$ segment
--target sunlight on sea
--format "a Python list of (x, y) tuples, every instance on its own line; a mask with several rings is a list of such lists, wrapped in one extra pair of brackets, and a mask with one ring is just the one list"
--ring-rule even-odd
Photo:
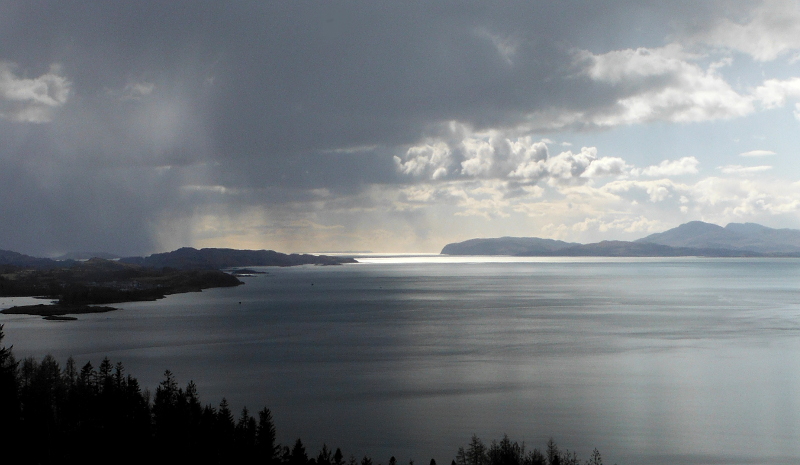
[(433, 253), (372, 253), (368, 254), (332, 254), (356, 258), (359, 263), (380, 264), (422, 264), (426, 263), (447, 264), (516, 263), (645, 263), (699, 260), (703, 258), (689, 257), (677, 257), (673, 258), (655, 257), (571, 257), (501, 256), (451, 255), (445, 255)]

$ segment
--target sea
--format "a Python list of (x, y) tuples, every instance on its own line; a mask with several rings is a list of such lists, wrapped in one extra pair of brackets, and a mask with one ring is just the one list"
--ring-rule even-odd
[[(607, 464), (800, 464), (800, 259), (732, 258), (540, 258), (365, 255), (354, 265), (256, 268), (265, 273), (243, 278), (244, 286), (175, 295), (156, 301), (118, 304), (120, 311), (79, 316), (77, 321), (47, 321), (35, 316), (0, 315), (6, 338), (18, 359), (52, 354), (63, 364), (72, 355), (80, 366), (90, 361), (96, 368), (105, 356), (117, 362), (153, 392), (168, 368), (182, 385), (193, 379), (203, 402), (218, 405), (224, 396), (234, 410), (271, 408), (281, 443), (290, 445), (300, 437), (312, 456), (323, 445), (385, 465), (392, 455), (402, 464), (449, 463), (474, 434), (487, 442), (508, 435), (511, 440), (542, 449), (549, 438), (585, 460), (596, 447)], [(31, 298), (2, 298), (0, 307), (31, 303)]]

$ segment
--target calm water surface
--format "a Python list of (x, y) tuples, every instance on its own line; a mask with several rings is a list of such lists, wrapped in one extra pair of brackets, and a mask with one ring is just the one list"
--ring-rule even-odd
[(800, 463), (800, 260), (790, 259), (511, 259), (367, 258), (362, 264), (332, 267), (263, 268), (269, 274), (245, 279), (245, 286), (172, 296), (160, 301), (122, 304), (119, 312), (81, 316), (74, 322), (48, 322), (36, 317), (0, 316), (8, 339), (18, 357), (52, 354), (62, 361), (72, 354), (81, 365), (90, 359), (96, 367), (104, 356), (120, 362), (144, 385), (154, 389), (166, 368), (172, 370), (182, 384), (194, 379), (204, 402), (217, 404), (224, 395), (235, 409), (271, 407), (283, 444), (300, 437), (314, 454), (324, 442), (356, 456), (368, 454), (379, 464), (394, 455), (401, 461), (448, 463), (474, 432), (486, 440), (503, 435), (541, 448), (549, 436), (586, 459), (594, 446), (602, 452), (606, 463), (643, 464)]

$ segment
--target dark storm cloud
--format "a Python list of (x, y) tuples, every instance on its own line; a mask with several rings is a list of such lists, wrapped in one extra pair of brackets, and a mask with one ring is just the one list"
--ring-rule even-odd
[[(578, 48), (598, 53), (614, 48), (640, 45), (643, 36), (658, 46), (668, 32), (665, 18), (680, 19), (687, 4), (634, 8), (623, 2), (533, 2), (504, 5), (473, 2), (349, 2), (65, 2), (27, 1), (0, 3), (0, 62), (15, 63), (13, 79), (32, 79), (52, 72), (65, 79), (69, 92), (63, 103), (53, 103), (41, 124), (0, 119), (0, 166), (2, 170), (0, 247), (36, 253), (103, 248), (124, 253), (141, 253), (159, 249), (156, 231), (165, 216), (186, 216), (210, 198), (187, 193), (186, 186), (219, 186), (246, 194), (214, 199), (235, 206), (302, 201), (313, 188), (349, 195), (371, 184), (409, 182), (398, 174), (392, 157), (451, 119), (476, 128), (518, 125), (530, 112), (551, 107), (582, 109), (610, 105), (619, 96), (610, 91), (601, 93), (576, 72), (574, 53)], [(712, 6), (691, 7), (694, 15), (701, 15)]]

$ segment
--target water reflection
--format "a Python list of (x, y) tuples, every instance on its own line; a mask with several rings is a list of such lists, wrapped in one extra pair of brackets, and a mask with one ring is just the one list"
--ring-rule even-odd
[(252, 411), (266, 404), (273, 410), (281, 439), (285, 444), (300, 436), (312, 450), (326, 441), (356, 455), (367, 453), (382, 463), (391, 455), (446, 464), (474, 432), (485, 439), (507, 434), (541, 447), (549, 436), (585, 457), (597, 446), (608, 463), (797, 463), (800, 459), (800, 362), (797, 356), (800, 338), (800, 260), (707, 259), (631, 260), (500, 260), (475, 263), (439, 261), (428, 257), (411, 261), (376, 261), (350, 266), (265, 269), (270, 274), (247, 278), (245, 286), (172, 296), (162, 301), (124, 304), (119, 312), (81, 316), (78, 321), (60, 325), (33, 317), (0, 317), (17, 354), (41, 356), (48, 351), (63, 361), (69, 355), (96, 363), (105, 355), (120, 361), (147, 386), (154, 387), (167, 367), (183, 382), (194, 379), (205, 402), (217, 403), (224, 394), (236, 409), (246, 404)]

